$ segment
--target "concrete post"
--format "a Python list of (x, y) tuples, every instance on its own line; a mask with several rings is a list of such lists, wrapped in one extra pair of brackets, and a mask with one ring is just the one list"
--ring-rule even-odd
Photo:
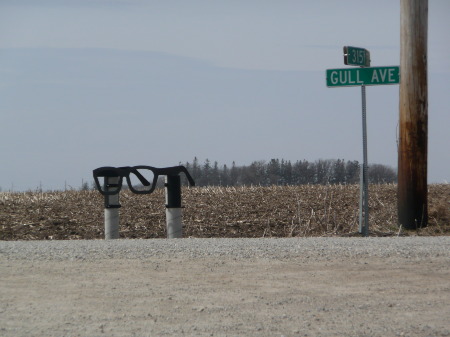
[[(104, 212), (105, 220), (105, 240), (114, 239), (119, 239), (119, 208), (121, 207), (119, 203), (119, 193), (112, 195), (105, 195), (105, 208)], [(108, 190), (110, 188), (114, 188), (116, 187), (120, 177), (109, 177), (105, 176), (105, 190)]]

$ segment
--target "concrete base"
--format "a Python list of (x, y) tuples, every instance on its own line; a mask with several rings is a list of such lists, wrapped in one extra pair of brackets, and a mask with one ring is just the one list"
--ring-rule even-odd
[(166, 208), (166, 212), (167, 232), (167, 238), (182, 238), (182, 209), (180, 208)]

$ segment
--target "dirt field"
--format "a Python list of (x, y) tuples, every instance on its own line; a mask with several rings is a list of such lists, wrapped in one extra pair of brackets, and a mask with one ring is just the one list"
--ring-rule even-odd
[[(352, 235), (358, 231), (359, 211), (359, 185), (305, 185), (300, 186), (246, 187), (218, 187), (184, 188), (182, 199), (184, 207), (183, 212), (184, 236), (204, 238), (211, 237), (272, 237), (345, 236)], [(64, 191), (54, 192), (0, 193), (0, 240), (24, 240), (99, 239), (104, 238), (104, 203), (103, 198), (98, 191)], [(166, 238), (165, 198), (163, 189), (157, 189), (152, 195), (137, 195), (123, 190), (120, 195), (120, 232), (121, 238)], [(371, 185), (369, 192), (369, 221), (371, 236), (398, 235), (396, 195), (398, 186), (391, 184), (386, 185)], [(402, 231), (401, 235), (450, 235), (450, 185), (429, 185), (429, 226), (419, 231), (408, 232)]]

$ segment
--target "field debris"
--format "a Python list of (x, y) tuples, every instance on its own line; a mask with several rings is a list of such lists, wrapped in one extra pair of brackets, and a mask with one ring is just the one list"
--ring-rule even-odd
[[(359, 185), (299, 185), (301, 186), (197, 187), (182, 187), (184, 237), (297, 237), (320, 236), (358, 236), (359, 202)], [(96, 191), (71, 191), (9, 193), (0, 192), (0, 240), (57, 240), (104, 239), (104, 198)], [(398, 187), (394, 184), (373, 185), (369, 189), (369, 223), (371, 236), (424, 235), (450, 235), (450, 184), (429, 185), (429, 227), (415, 231), (406, 231), (398, 228), (396, 199)], [(166, 238), (165, 200), (164, 189), (158, 189), (149, 195), (137, 195), (125, 190), (120, 193), (120, 238)]]

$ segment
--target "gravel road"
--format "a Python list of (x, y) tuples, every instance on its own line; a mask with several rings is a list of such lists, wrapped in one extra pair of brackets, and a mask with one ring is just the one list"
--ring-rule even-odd
[(61, 241), (0, 241), (0, 336), (7, 336), (450, 336), (450, 237), (403, 237), (373, 238), (188, 239)]

